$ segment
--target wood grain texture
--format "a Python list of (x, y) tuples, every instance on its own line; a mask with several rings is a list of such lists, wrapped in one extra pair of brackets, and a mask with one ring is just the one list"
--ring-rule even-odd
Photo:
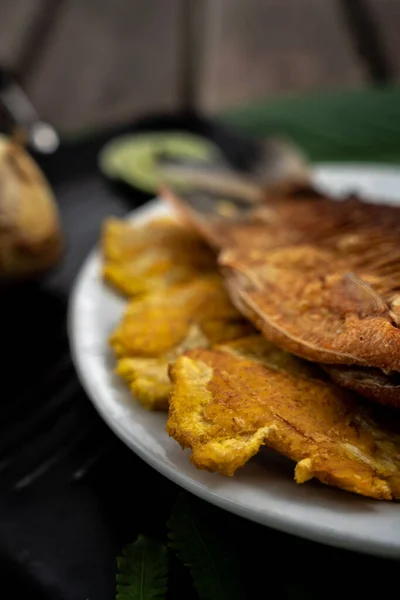
[(208, 59), (208, 72), (203, 87), (205, 104), (213, 110), (266, 96), (276, 92), (299, 91), (340, 86), (354, 86), (363, 82), (362, 70), (349, 42), (348, 35), (335, 0), (246, 0), (217, 0), (212, 4), (215, 15), (213, 22), (212, 47)]
[(0, 64), (10, 67), (14, 67), (24, 47), (26, 36), (32, 23), (40, 13), (43, 4), (43, 0), (0, 0)]
[(367, 0), (373, 11), (374, 17), (380, 29), (382, 39), (393, 69), (395, 74), (396, 79), (400, 79), (400, 0)]
[(178, 0), (166, 0), (153, 2), (125, 0), (69, 0), (62, 9), (57, 23), (52, 32), (42, 59), (31, 79), (29, 91), (41, 114), (64, 129), (90, 128), (102, 124), (125, 120), (132, 116), (159, 110), (175, 109), (178, 100), (176, 80), (178, 71), (177, 16)]
[[(179, 11), (180, 0), (63, 0), (54, 22), (35, 58), (33, 65), (25, 80), (29, 92), (40, 114), (54, 123), (63, 131), (74, 132), (128, 120), (152, 112), (173, 110), (178, 108), (183, 87), (181, 83)], [(202, 0), (198, 7), (209, 8), (203, 29), (204, 64), (199, 67), (200, 107), (211, 112), (277, 94), (362, 85), (366, 82), (365, 69), (349, 37), (337, 0)], [(0, 63), (16, 65), (26, 49), (31, 29), (47, 0), (0, 0)], [(400, 71), (400, 50), (397, 31), (400, 13), (400, 0), (367, 0), (376, 6), (376, 15), (384, 30), (384, 35)], [(200, 31), (204, 20), (195, 18)]]

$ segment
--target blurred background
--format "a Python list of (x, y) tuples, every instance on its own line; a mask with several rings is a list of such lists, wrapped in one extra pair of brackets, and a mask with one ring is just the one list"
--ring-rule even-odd
[[(0, 65), (15, 70), (41, 117), (53, 123), (63, 134), (74, 135), (81, 132), (118, 124), (152, 112), (173, 111), (190, 102), (211, 113), (273, 96), (319, 90), (358, 88), (374, 82), (396, 81), (400, 74), (400, 0), (205, 0), (201, 2), (188, 0), (0, 0)], [(198, 52), (188, 72), (188, 36), (194, 38)]]

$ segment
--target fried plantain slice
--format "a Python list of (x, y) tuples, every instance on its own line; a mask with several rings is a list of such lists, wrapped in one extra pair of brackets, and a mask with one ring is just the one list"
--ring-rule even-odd
[(324, 483), (366, 496), (388, 500), (400, 497), (400, 436), (393, 425), (389, 427), (382, 416), (371, 412), (358, 398), (325, 379), (323, 373), (315, 366), (278, 349), (259, 335), (211, 349), (196, 349), (183, 354), (169, 370), (173, 383), (167, 427), (168, 433), (184, 448), (192, 448), (191, 460), (198, 468), (219, 472), (224, 475), (232, 475), (265, 445), (295, 461), (295, 481), (302, 483), (314, 477)]
[(159, 290), (170, 285), (186, 282), (199, 275), (216, 271), (215, 256), (212, 252), (196, 233), (173, 220), (168, 218), (157, 219), (141, 225), (134, 225), (126, 221), (110, 217), (104, 224), (102, 237), (103, 261), (103, 275), (106, 281), (120, 292), (128, 296), (133, 296)]
[(221, 278), (217, 273), (192, 280), (187, 284), (171, 285), (165, 289), (145, 296), (131, 299), (124, 317), (111, 336), (110, 342), (118, 359), (117, 373), (127, 382), (133, 394), (146, 408), (164, 410), (168, 409), (168, 398), (170, 390), (170, 382), (168, 376), (168, 365), (186, 350), (197, 347), (207, 347), (215, 343), (227, 341), (241, 337), (253, 331), (252, 326), (244, 320), (232, 304), (226, 292)]

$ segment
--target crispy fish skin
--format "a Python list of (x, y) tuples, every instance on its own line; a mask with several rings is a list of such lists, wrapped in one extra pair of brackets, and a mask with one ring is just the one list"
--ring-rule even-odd
[(220, 251), (219, 260), (234, 303), (245, 316), (253, 321), (266, 338), (289, 351), (316, 362), (355, 365), (400, 371), (400, 215), (400, 207), (368, 204), (352, 198), (339, 202), (326, 197), (306, 186), (296, 189), (290, 186), (285, 190), (266, 191), (265, 201), (254, 207), (238, 208), (239, 216), (226, 218), (204, 200), (204, 194), (179, 195), (169, 190), (167, 197), (183, 216), (211, 244)]
[(103, 254), (103, 278), (113, 287), (126, 296), (134, 296), (162, 289), (167, 286), (188, 281), (195, 276), (215, 271), (215, 255), (193, 231), (169, 218), (156, 219), (144, 225), (134, 225), (124, 220), (110, 218), (104, 223), (101, 242)]
[[(286, 221), (290, 213), (294, 224), (286, 226), (294, 231), (292, 241), (272, 246), (270, 228), (266, 232), (263, 242), (265, 247), (252, 248), (250, 244), (228, 248), (223, 251), (219, 261), (223, 268), (233, 302), (246, 316), (255, 322), (267, 339), (296, 354), (317, 362), (366, 366), (389, 370), (400, 371), (400, 292), (400, 252), (400, 208), (370, 205), (354, 200), (339, 202), (319, 200), (301, 204), (301, 215), (293, 206), (280, 209), (280, 217)], [(298, 242), (292, 242), (296, 234)]]
[(169, 363), (173, 361), (186, 350), (197, 347), (207, 347), (215, 343), (229, 341), (249, 334), (253, 329), (233, 306), (224, 288), (221, 277), (216, 273), (195, 279), (189, 283), (171, 286), (161, 291), (131, 299), (123, 318), (111, 336), (110, 343), (118, 359), (117, 372), (128, 384), (133, 394), (146, 408), (154, 410), (167, 410), (170, 385), (168, 374)]
[(323, 368), (334, 382), (342, 387), (350, 389), (369, 399), (394, 408), (398, 408), (400, 404), (400, 374), (395, 372), (387, 374), (377, 369), (343, 365), (323, 365)]
[[(396, 408), (400, 408), (400, 374), (396, 372), (385, 372), (377, 368), (363, 367), (358, 365), (326, 364), (319, 363), (323, 369), (336, 384), (353, 391), (371, 400), (380, 404)], [(241, 305), (240, 296), (236, 295), (236, 304), (242, 314), (246, 314), (250, 321), (255, 324), (258, 330), (262, 331), (265, 326), (262, 319), (246, 304)], [(229, 282), (229, 276), (227, 280)]]
[(224, 475), (232, 475), (265, 445), (296, 461), (295, 480), (302, 483), (314, 477), (324, 483), (373, 498), (388, 500), (400, 497), (400, 436), (371, 415), (356, 397), (309, 371), (312, 366), (277, 349), (271, 344), (256, 337), (211, 349), (196, 349), (183, 354), (169, 370), (173, 382), (167, 431), (184, 448), (192, 448), (191, 460), (198, 468), (219, 472)]
[(314, 205), (316, 201), (326, 199), (321, 193), (310, 185), (290, 182), (286, 185), (282, 184), (269, 187), (263, 191), (263, 199), (256, 203), (244, 199), (232, 198), (224, 199), (220, 192), (214, 193), (210, 190), (194, 189), (186, 193), (181, 190), (175, 190), (170, 186), (163, 186), (160, 190), (160, 195), (168, 201), (183, 223), (192, 228), (212, 247), (220, 251), (227, 248), (236, 248), (265, 249), (298, 240), (301, 234), (293, 228), (293, 211), (301, 211), (302, 206)]

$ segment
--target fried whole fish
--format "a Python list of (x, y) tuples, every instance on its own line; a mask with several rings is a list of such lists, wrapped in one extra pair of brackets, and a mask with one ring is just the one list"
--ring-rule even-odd
[(389, 500), (400, 497), (400, 434), (380, 417), (372, 413), (353, 395), (324, 379), (324, 374), (313, 365), (279, 349), (259, 335), (209, 349), (194, 349), (181, 356), (169, 370), (173, 382), (167, 431), (183, 448), (190, 448), (192, 452), (191, 460), (198, 468), (218, 472), (224, 475), (232, 475), (265, 445), (295, 461), (295, 481), (302, 483), (314, 477), (324, 483), (373, 498)]
[[(237, 308), (257, 326), (266, 338), (284, 349), (315, 362), (339, 365), (334, 371), (336, 378), (340, 364), (380, 369), (380, 377), (367, 389), (351, 371), (346, 370), (346, 385), (364, 393), (376, 401), (387, 402), (388, 381), (382, 382), (387, 371), (400, 372), (400, 207), (369, 204), (353, 198), (338, 202), (307, 186), (266, 191), (264, 202), (255, 205), (247, 201), (240, 203), (230, 197), (231, 212), (222, 214), (218, 197), (196, 190), (179, 196), (167, 189), (166, 196), (181, 213), (219, 253), (219, 262), (232, 300)], [(400, 388), (391, 385), (391, 404), (400, 406)]]

